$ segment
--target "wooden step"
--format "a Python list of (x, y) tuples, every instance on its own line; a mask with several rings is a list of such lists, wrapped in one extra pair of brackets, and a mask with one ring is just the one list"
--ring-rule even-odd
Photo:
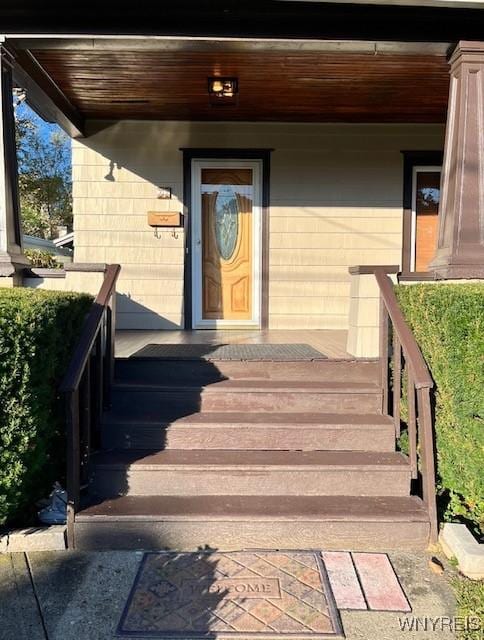
[(251, 451), (209, 450), (169, 450), (160, 452), (126, 451), (103, 452), (92, 456), (93, 467), (91, 481), (91, 493), (103, 496), (128, 495), (281, 495), (382, 495), (403, 496), (409, 494), (410, 482), (410, 472), (407, 460), (401, 453), (322, 451)]
[(379, 414), (265, 413), (205, 412), (190, 415), (169, 421), (131, 421), (117, 414), (106, 414), (102, 430), (103, 448), (126, 449), (204, 449), (285, 450), (328, 450), (393, 451), (395, 447), (395, 434), (392, 418)]
[(303, 548), (367, 550), (379, 551), (395, 549), (424, 549), (428, 543), (429, 521), (421, 500), (415, 497), (374, 497), (328, 496), (324, 497), (296, 496), (219, 496), (201, 497), (197, 495), (184, 497), (164, 496), (128, 496), (105, 501), (87, 508), (76, 515), (74, 534), (76, 548), (90, 550), (115, 549), (137, 549), (154, 550), (166, 548), (189, 551), (207, 547), (228, 550), (236, 550), (249, 548), (298, 549)]
[(163, 420), (163, 416), (180, 417), (201, 411), (218, 412), (287, 412), (364, 413), (381, 412), (382, 395), (380, 387), (373, 383), (354, 382), (350, 383), (335, 382), (270, 380), (225, 380), (202, 387), (180, 386), (157, 386), (150, 389), (146, 386), (122, 385), (116, 384), (112, 396), (113, 408), (116, 413), (132, 417), (143, 415), (145, 420)]
[(143, 385), (172, 385), (189, 384), (202, 386), (226, 379), (278, 379), (351, 382), (378, 382), (379, 364), (377, 360), (327, 360), (307, 362), (275, 362), (219, 361), (215, 362), (195, 361), (177, 361), (158, 359), (126, 358), (128, 359), (117, 359), (115, 365), (115, 376), (117, 381), (121, 383)]

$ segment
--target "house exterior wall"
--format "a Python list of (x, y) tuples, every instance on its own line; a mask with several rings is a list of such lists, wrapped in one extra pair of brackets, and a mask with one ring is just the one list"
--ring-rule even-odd
[[(349, 266), (368, 264), (397, 264), (401, 262), (402, 230), (403, 150), (437, 150), (443, 147), (444, 127), (440, 125), (361, 125), (250, 123), (209, 123), (123, 121), (115, 123), (90, 123), (91, 136), (73, 142), (73, 194), (74, 200), (75, 262), (119, 262), (122, 266), (118, 289), (118, 327), (137, 329), (174, 329), (183, 327), (183, 290), (184, 244), (183, 229), (175, 239), (165, 230), (157, 239), (147, 223), (147, 212), (159, 210), (183, 211), (183, 172), (181, 147), (215, 148), (271, 148), (269, 287), (269, 327), (275, 329), (347, 329), (350, 301)], [(172, 187), (172, 200), (157, 199), (158, 187)]]

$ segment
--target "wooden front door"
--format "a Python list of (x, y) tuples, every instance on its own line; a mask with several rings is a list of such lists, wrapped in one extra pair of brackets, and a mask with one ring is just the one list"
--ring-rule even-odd
[(258, 275), (257, 208), (256, 197), (257, 165), (253, 163), (238, 163), (230, 161), (212, 162), (200, 162), (196, 192), (198, 203), (193, 209), (196, 220), (194, 237), (195, 245), (195, 266), (199, 271), (194, 279), (195, 291), (194, 325), (201, 327), (253, 324), (257, 322)]

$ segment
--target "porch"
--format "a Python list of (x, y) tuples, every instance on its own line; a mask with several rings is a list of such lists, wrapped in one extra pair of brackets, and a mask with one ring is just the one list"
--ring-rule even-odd
[[(388, 28), (394, 39), (382, 42), (377, 23), (364, 36), (352, 16), (345, 37), (311, 39), (297, 27), (290, 37), (267, 31), (262, 35), (135, 37), (8, 37), (1, 52), (5, 136), (0, 175), (15, 176), (13, 124), (9, 94), (14, 81), (25, 88), (37, 110), (60, 123), (73, 137), (75, 265), (66, 272), (65, 286), (97, 293), (96, 302), (62, 388), (67, 398), (69, 449), (69, 544), (82, 548), (196, 548), (201, 542), (222, 548), (265, 547), (269, 530), (274, 548), (423, 546), (437, 535), (429, 371), (399, 309), (387, 273), (436, 279), (483, 277), (482, 180), (484, 44), (467, 40), (480, 26), (458, 12), (428, 22), (433, 42), (416, 41), (414, 12), (398, 11), (406, 21)], [(206, 364), (155, 358), (146, 363), (133, 356), (151, 344), (214, 344), (222, 341), (234, 344), (309, 344), (329, 359), (291, 364), (257, 362), (249, 371), (243, 362)], [(2, 274), (14, 284), (22, 280), (23, 259), (14, 179), (2, 181)], [(400, 389), (403, 359), (408, 363), (409, 456), (395, 449), (400, 427), (400, 393), (391, 398), (390, 361)], [(418, 189), (432, 216), (431, 242), (419, 256)], [(228, 266), (246, 269), (224, 282)], [(115, 316), (118, 330), (118, 358), (114, 357)], [(418, 172), (434, 174), (418, 187)], [(328, 9), (316, 8), (320, 26)], [(437, 163), (443, 167), (441, 181), (435, 176)], [(228, 201), (216, 208), (220, 193)]]
[[(393, 271), (412, 278), (475, 277), (482, 275), (482, 245), (473, 240), (479, 236), (479, 131), (478, 84), (466, 93), (459, 80), (463, 72), (473, 84), (478, 76), (472, 71), (482, 64), (482, 45), (461, 41), (450, 58), (453, 101), (448, 112), (447, 138), (444, 144), (449, 76), (448, 56), (456, 42), (309, 41), (305, 40), (178, 38), (40, 38), (8, 37), (2, 50), (5, 87), (23, 86), (37, 111), (60, 123), (73, 137), (73, 198), (76, 265), (121, 263), (117, 300), (117, 325), (120, 330), (170, 331), (206, 329), (281, 331), (347, 331), (346, 347), (339, 343), (335, 355), (378, 356), (378, 294), (367, 276), (374, 266), (393, 265)], [(21, 280), (23, 260), (15, 188), (6, 184), (3, 284)], [(11, 115), (6, 104), (5, 171), (15, 174), (15, 163), (11, 157)], [(95, 294), (94, 279), (77, 277), (78, 286)], [(211, 91), (217, 78), (223, 94)], [(224, 78), (232, 93), (223, 96)], [(223, 199), (230, 215), (221, 211)]]
[(259, 330), (246, 331), (228, 330), (212, 331), (208, 330), (194, 331), (165, 331), (117, 330), (116, 335), (115, 349), (118, 358), (127, 358), (134, 357), (149, 345), (178, 344), (202, 344), (209, 345), (232, 344), (302, 344), (309, 345), (329, 359), (346, 360), (351, 360), (355, 358), (346, 351), (347, 337), (347, 332), (343, 330), (297, 331)]

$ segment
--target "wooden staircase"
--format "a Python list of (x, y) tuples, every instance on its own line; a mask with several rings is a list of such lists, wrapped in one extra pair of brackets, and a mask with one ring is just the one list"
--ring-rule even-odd
[(429, 516), (421, 499), (410, 495), (410, 468), (407, 457), (395, 451), (394, 419), (384, 415), (379, 365), (376, 361), (252, 362), (220, 362), (117, 359), (111, 409), (101, 417), (101, 449), (90, 456), (87, 493), (71, 524), (76, 549), (151, 549), (168, 548), (191, 550), (206, 546), (223, 549), (264, 548), (307, 548), (376, 550), (426, 547), (429, 537)]

